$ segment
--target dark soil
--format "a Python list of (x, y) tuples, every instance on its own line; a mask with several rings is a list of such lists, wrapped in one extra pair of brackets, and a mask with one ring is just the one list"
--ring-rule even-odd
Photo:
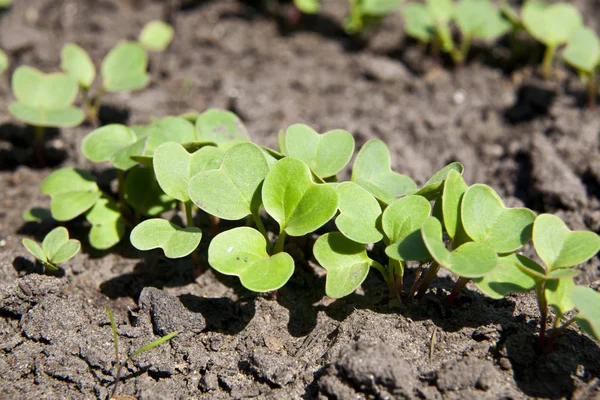
[[(20, 214), (30, 207), (48, 207), (49, 199), (38, 192), (38, 185), (56, 167), (75, 166), (92, 170), (106, 185), (113, 176), (106, 165), (93, 165), (82, 157), (78, 148), (90, 125), (49, 133), (46, 144), (51, 168), (38, 169), (31, 150), (31, 133), (7, 114), (11, 97), (7, 72), (0, 81), (0, 399), (107, 399), (117, 374), (106, 308), (108, 304), (116, 314), (122, 354), (176, 329), (183, 331), (176, 339), (128, 362), (118, 392), (142, 399), (185, 399), (194, 398), (335, 399), (400, 398), (444, 399), (557, 398), (583, 399), (600, 398), (600, 347), (575, 327), (569, 329), (548, 355), (537, 355), (532, 348), (539, 321), (535, 298), (530, 294), (492, 301), (468, 286), (451, 310), (444, 307), (452, 278), (442, 273), (424, 299), (395, 306), (383, 301), (386, 287), (375, 271), (357, 293), (337, 302), (324, 297), (324, 271), (310, 261), (298, 260), (294, 278), (274, 296), (255, 295), (243, 289), (237, 280), (207, 270), (199, 274), (190, 260), (167, 262), (156, 252), (142, 254), (133, 250), (126, 239), (109, 253), (95, 251), (88, 246), (84, 221), (69, 222), (70, 233), (84, 242), (84, 251), (66, 264), (63, 277), (44, 277), (21, 245), (22, 237), (43, 238), (53, 224), (25, 224)], [(374, 137), (383, 139), (393, 151), (393, 167), (422, 183), (439, 168), (453, 160), (464, 162), (466, 182), (490, 184), (511, 204), (560, 215), (573, 229), (600, 230), (600, 114), (586, 109), (584, 89), (573, 72), (559, 66), (554, 82), (539, 81), (534, 67), (511, 61), (507, 47), (477, 48), (463, 68), (436, 64), (402, 35), (399, 17), (391, 16), (361, 40), (345, 37), (339, 27), (347, 7), (344, 0), (326, 0), (323, 16), (302, 19), (296, 26), (285, 25), (286, 8), (278, 16), (267, 15), (253, 5), (232, 0), (184, 2), (182, 9), (166, 12), (164, 2), (141, 0), (21, 0), (0, 16), (0, 46), (10, 54), (13, 68), (24, 63), (48, 71), (57, 70), (62, 44), (75, 40), (98, 62), (119, 39), (134, 39), (145, 22), (167, 15), (176, 26), (176, 39), (166, 55), (152, 55), (153, 84), (141, 92), (107, 95), (100, 119), (130, 123), (212, 107), (228, 108), (239, 114), (258, 143), (275, 146), (277, 132), (296, 122), (308, 123), (320, 132), (341, 127), (353, 133), (359, 145)], [(599, 261), (595, 258), (581, 269), (578, 284), (600, 286)], [(600, 21), (600, 9), (594, 0), (576, 1), (589, 23)], [(540, 49), (531, 43), (525, 52), (533, 62), (539, 61)]]

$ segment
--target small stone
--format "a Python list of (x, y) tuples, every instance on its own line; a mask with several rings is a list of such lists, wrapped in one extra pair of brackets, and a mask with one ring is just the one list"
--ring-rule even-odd
[(370, 79), (385, 82), (392, 82), (404, 80), (408, 75), (408, 71), (402, 64), (386, 57), (370, 56), (364, 56), (359, 59), (359, 65), (361, 73)]

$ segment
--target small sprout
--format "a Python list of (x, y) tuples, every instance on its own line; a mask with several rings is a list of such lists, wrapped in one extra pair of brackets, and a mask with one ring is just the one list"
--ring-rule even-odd
[(151, 217), (157, 216), (166, 211), (175, 207), (176, 200), (165, 194), (159, 185), (151, 168), (136, 167), (130, 170), (125, 179), (124, 190), (124, 199), (131, 207), (142, 215)]
[(326, 287), (325, 289), (327, 296), (335, 299), (344, 297), (352, 293), (360, 286), (367, 276), (371, 266), (383, 272), (383, 267), (373, 260), (368, 257), (364, 245), (353, 241), (347, 238), (340, 232), (332, 232), (321, 236), (314, 244), (313, 251), (315, 257), (321, 266), (327, 270)]
[(571, 291), (571, 299), (578, 312), (575, 319), (582, 329), (596, 340), (600, 342), (600, 293), (588, 287), (576, 286)]
[(75, 81), (77, 82), (82, 89), (87, 90), (94, 82), (96, 75), (96, 69), (93, 62), (87, 52), (79, 46), (73, 43), (69, 43), (64, 46), (61, 52), (61, 69)]
[(381, 140), (373, 139), (365, 143), (356, 157), (352, 172), (352, 181), (363, 187), (373, 195), (380, 201), (386, 204), (393, 202), (396, 198), (407, 194), (416, 189), (416, 185), (413, 180), (407, 176), (392, 171), (390, 164), (390, 153), (388, 148)]
[(218, 234), (211, 242), (208, 251), (209, 264), (217, 271), (226, 275), (238, 276), (243, 286), (250, 290), (257, 292), (267, 292), (279, 289), (289, 280), (294, 271), (294, 261), (290, 255), (284, 252), (279, 252), (271, 256), (267, 252), (267, 241), (259, 231), (248, 227), (239, 227)]
[(41, 208), (32, 208), (27, 210), (23, 212), (22, 218), (27, 222), (40, 222), (49, 220), (53, 220), (51, 212), (49, 209)]
[(73, 219), (90, 209), (97, 201), (100, 197), (101, 193), (95, 181), (95, 179), (89, 172), (77, 169), (69, 168), (63, 168), (53, 173), (44, 179), (40, 186), (40, 193), (51, 196), (51, 208), (52, 217), (58, 221), (68, 221)]
[(107, 92), (131, 91), (141, 89), (149, 83), (150, 77), (147, 72), (148, 58), (146, 53), (142, 47), (138, 44), (133, 42), (124, 42), (115, 46), (107, 55), (104, 59), (101, 66), (101, 73), (103, 81), (103, 89)]
[(582, 25), (582, 18), (579, 12), (573, 5), (566, 3), (556, 3), (550, 5), (542, 1), (534, 0), (530, 0), (523, 5), (522, 14), (522, 18), (523, 24), (529, 33), (536, 39), (544, 44), (546, 48), (542, 66), (543, 77), (547, 79), (551, 76), (553, 59), (557, 48), (562, 45), (567, 43), (570, 38)]
[(379, 242), (383, 237), (379, 226), (382, 212), (380, 204), (370, 193), (360, 186), (353, 182), (344, 182), (335, 187), (339, 197), (339, 203), (338, 207), (340, 212), (334, 223), (343, 235), (355, 242), (366, 244)]
[[(191, 178), (188, 185), (189, 198), (201, 209), (214, 216), (228, 220), (238, 220), (252, 214), (255, 220), (260, 218), (258, 214), (261, 203), (261, 186), (269, 170), (267, 160), (261, 148), (251, 142), (243, 142), (232, 147), (226, 152), (218, 169), (205, 170)], [(205, 149), (216, 149), (208, 147)]]
[(10, 65), (10, 63), (9, 59), (7, 55), (4, 51), (0, 50), (0, 74), (6, 71)]
[(600, 62), (600, 40), (594, 30), (586, 27), (580, 27), (571, 37), (562, 55), (564, 60), (573, 67), (577, 69), (580, 73), (587, 80), (588, 92), (588, 103), (590, 108), (595, 108), (597, 95), (596, 78), (596, 70)]
[(398, 8), (402, 0), (350, 0), (350, 14), (344, 22), (344, 28), (348, 34), (355, 34), (359, 33), (368, 25), (379, 20), (386, 15), (391, 13)]
[(143, 28), (138, 39), (141, 45), (148, 50), (159, 52), (165, 51), (173, 39), (174, 34), (174, 30), (172, 26), (165, 22), (156, 20), (147, 23)]
[(121, 240), (125, 233), (126, 223), (119, 210), (116, 202), (106, 197), (101, 197), (86, 215), (86, 220), (92, 225), (88, 236), (90, 244), (95, 248), (101, 250), (107, 249), (115, 245)]
[(320, 0), (294, 0), (294, 4), (298, 10), (305, 14), (317, 14), (320, 10), (321, 7)]
[(351, 134), (343, 130), (335, 130), (327, 132), (323, 134), (319, 134), (307, 125), (300, 124), (296, 124), (289, 127), (285, 134), (284, 149), (283, 153), (288, 156), (296, 158), (306, 163), (319, 178), (324, 179), (334, 176), (342, 170), (350, 160), (354, 152), (354, 139)]
[(226, 150), (239, 142), (251, 140), (249, 134), (243, 123), (238, 116), (231, 112), (217, 109), (209, 109), (198, 116), (196, 120), (196, 140), (203, 142), (215, 142), (221, 149)]
[(131, 233), (130, 238), (131, 244), (139, 250), (145, 251), (157, 248), (163, 249), (165, 256), (172, 259), (185, 257), (193, 252), (198, 246), (202, 237), (202, 233), (200, 229), (195, 227), (190, 227), (182, 228), (164, 219), (158, 218), (154, 218), (142, 222), (135, 227)]
[(35, 241), (27, 238), (23, 239), (22, 243), (29, 252), (47, 268), (54, 271), (58, 270), (57, 265), (70, 259), (80, 251), (81, 246), (79, 241), (74, 239), (69, 239), (69, 234), (66, 228), (62, 227), (57, 227), (48, 233), (43, 240), (41, 248)]

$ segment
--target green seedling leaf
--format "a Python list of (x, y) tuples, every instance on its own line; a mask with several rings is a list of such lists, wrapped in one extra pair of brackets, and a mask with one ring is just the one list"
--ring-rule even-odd
[(155, 20), (147, 23), (142, 30), (138, 39), (141, 45), (148, 50), (152, 51), (161, 52), (165, 50), (172, 41), (174, 34), (174, 30), (171, 25), (163, 21)]
[(424, 221), (430, 216), (431, 210), (431, 206), (428, 200), (421, 196), (415, 195), (411, 195), (400, 199), (396, 200), (387, 207), (383, 213), (382, 220), (382, 226), (387, 238), (391, 244), (385, 249), (386, 253), (390, 258), (402, 261), (411, 260), (423, 260), (431, 257), (421, 237), (420, 229)]
[(352, 136), (349, 132), (342, 130), (333, 130), (320, 135), (307, 125), (300, 124), (296, 124), (289, 127), (286, 132), (285, 138), (286, 154), (289, 156), (294, 157), (306, 163), (317, 176), (323, 179), (333, 176), (342, 170), (350, 160), (354, 152), (354, 140)]
[(22, 218), (27, 222), (41, 222), (47, 220), (52, 220), (52, 215), (50, 209), (40, 208), (32, 208), (27, 210), (23, 212)]
[(41, 247), (35, 242), (29, 239), (23, 239), (23, 243), (27, 250), (37, 259), (44, 263), (54, 266), (70, 259), (79, 252), (81, 246), (79, 241), (74, 239), (69, 239), (69, 235), (67, 229), (63, 227), (56, 227), (46, 235), (44, 239)]
[(62, 73), (46, 74), (27, 66), (18, 67), (12, 77), (12, 89), (17, 101), (10, 104), (9, 109), (10, 113), (21, 121), (37, 126), (52, 127), (71, 127), (79, 125), (84, 119), (83, 111), (71, 106), (77, 95), (78, 89), (76, 82), (68, 76)]
[(188, 193), (188, 184), (191, 177), (205, 170), (218, 167), (220, 160), (220, 153), (215, 152), (213, 148), (209, 147), (202, 148), (191, 155), (179, 144), (170, 142), (163, 144), (156, 150), (153, 160), (153, 165), (157, 180), (162, 190), (168, 195), (178, 200), (185, 202), (190, 200)]
[(600, 238), (597, 234), (587, 231), (571, 231), (560, 218), (549, 214), (541, 214), (535, 220), (533, 227), (533, 241), (535, 249), (539, 257), (545, 264), (549, 270), (574, 266), (586, 261), (595, 255), (600, 249)]
[(126, 221), (121, 215), (115, 202), (105, 197), (101, 197), (86, 215), (87, 221), (92, 225), (88, 236), (91, 245), (95, 248), (101, 250), (107, 249), (115, 245), (121, 240), (125, 233), (126, 225)]
[(510, 22), (504, 19), (498, 9), (488, 0), (461, 0), (456, 7), (454, 15), (454, 19), (462, 34), (468, 38), (476, 38), (484, 40), (493, 40), (503, 35), (509, 30), (511, 26)]
[(398, 8), (402, 2), (402, 0), (362, 0), (361, 5), (361, 10), (363, 14), (370, 16), (384, 16), (392, 12)]
[(561, 278), (563, 279), (547, 280), (545, 287), (545, 295), (549, 306), (550, 306), (554, 309), (556, 313), (562, 316), (574, 308), (570, 293), (575, 286), (573, 278)]
[(179, 334), (179, 331), (174, 331), (156, 340), (137, 349), (128, 356), (129, 360), (136, 356), (144, 352), (148, 351), (161, 345), (167, 342)]
[(530, 0), (523, 6), (522, 13), (522, 20), (525, 27), (530, 34), (539, 41), (550, 47), (555, 47), (567, 42), (572, 35), (582, 24), (582, 18), (579, 12), (573, 5), (566, 3), (558, 3), (550, 5), (540, 1)]
[(101, 193), (92, 175), (86, 171), (70, 168), (63, 168), (53, 173), (43, 180), (40, 186), (40, 193), (51, 196), (51, 209), (52, 217), (58, 221), (68, 221), (80, 215), (92, 207), (99, 198)]
[(151, 168), (143, 168), (140, 167), (131, 169), (126, 177), (124, 187), (124, 197), (126, 202), (134, 209), (144, 216), (157, 216), (166, 211), (175, 207), (176, 203), (175, 199), (165, 194), (160, 187)]
[(377, 263), (368, 257), (366, 251), (364, 244), (357, 243), (349, 239), (339, 232), (332, 232), (321, 236), (314, 244), (313, 251), (315, 257), (321, 266), (327, 270), (326, 289), (327, 296), (334, 298), (342, 298), (352, 293), (360, 286), (367, 276), (371, 265)]
[(478, 278), (486, 275), (496, 268), (498, 261), (498, 257), (495, 251), (485, 243), (471, 242), (463, 244), (450, 253), (446, 248), (442, 239), (442, 226), (438, 219), (434, 217), (429, 217), (424, 222), (421, 229), (423, 240), (432, 257), (442, 266), (461, 277), (470, 278)]
[(455, 6), (452, 0), (426, 0), (427, 7), (429, 12), (436, 24), (444, 24), (449, 22), (452, 18), (454, 11)]
[(340, 215), (336, 218), (335, 223), (338, 229), (348, 238), (356, 242), (365, 244), (379, 242), (383, 236), (378, 226), (380, 217), (382, 212), (378, 201), (367, 191), (360, 186), (352, 182), (344, 182), (335, 187), (339, 197), (339, 207)]
[(527, 292), (535, 288), (537, 280), (535, 279), (518, 267), (518, 264), (527, 264), (530, 260), (525, 257), (515, 254), (510, 254), (505, 256), (499, 257), (497, 267), (483, 277), (473, 279), (474, 284), (486, 295), (494, 299), (500, 299), (511, 293), (522, 293)]
[(576, 319), (582, 329), (591, 336), (600, 341), (600, 293), (590, 288), (581, 286), (576, 286), (571, 291), (571, 300), (579, 312)]
[(0, 74), (6, 71), (10, 65), (10, 63), (9, 59), (7, 55), (4, 51), (0, 50)]
[(484, 243), (499, 253), (506, 253), (515, 251), (531, 240), (531, 234), (533, 223), (536, 217), (534, 212), (525, 208), (505, 208), (502, 200), (496, 192), (488, 186), (481, 184), (477, 184), (468, 188), (463, 197), (461, 216), (463, 227), (468, 236), (476, 242)]
[(417, 3), (410, 3), (403, 6), (402, 13), (405, 22), (404, 27), (407, 34), (412, 37), (425, 43), (430, 42), (435, 36), (434, 20), (428, 8), (425, 4)]
[(146, 146), (143, 155), (152, 156), (157, 148), (161, 145), (168, 142), (173, 142), (181, 144), (194, 142), (196, 141), (195, 126), (189, 121), (180, 117), (166, 117), (154, 122), (148, 127), (146, 136), (147, 138)]
[(364, 188), (385, 204), (389, 204), (394, 201), (397, 197), (402, 196), (416, 189), (416, 185), (413, 180), (406, 176), (392, 171), (390, 165), (390, 153), (385, 143), (379, 140), (373, 139), (367, 142), (361, 149), (358, 154), (354, 163), (351, 180)]
[(139, 250), (145, 251), (157, 248), (163, 249), (165, 256), (172, 259), (185, 257), (193, 252), (199, 245), (202, 235), (201, 230), (195, 227), (182, 228), (166, 220), (157, 218), (144, 221), (136, 226), (131, 233), (130, 238), (131, 244)]
[(48, 261), (43, 250), (42, 249), (39, 244), (32, 240), (27, 238), (22, 239), (22, 243), (29, 252), (38, 260), (42, 262), (48, 262)]
[(10, 7), (12, 4), (12, 0), (0, 0), (0, 7), (3, 8)]
[(461, 214), (461, 208), (464, 195), (468, 188), (467, 185), (459, 172), (454, 171), (449, 171), (444, 183), (441, 204), (444, 226), (448, 235), (452, 239), (456, 239), (456, 243), (463, 243), (471, 240), (467, 236), (462, 225)]
[(93, 84), (96, 74), (96, 70), (93, 62), (87, 52), (79, 46), (73, 43), (69, 43), (64, 46), (61, 52), (61, 69), (81, 86), (82, 88), (87, 89)]
[(109, 124), (96, 129), (86, 136), (82, 142), (81, 147), (82, 154), (92, 162), (97, 162), (112, 161), (114, 156), (123, 149), (131, 146), (138, 141), (138, 137), (134, 131), (126, 126), (119, 124)]
[(582, 26), (571, 36), (563, 53), (563, 58), (568, 64), (581, 71), (592, 74), (600, 63), (600, 40), (594, 30)]
[(264, 153), (260, 147), (250, 142), (243, 142), (232, 147), (226, 152), (219, 169), (206, 170), (192, 177), (189, 182), (188, 191), (190, 199), (201, 209), (212, 215), (229, 220), (236, 220), (241, 219), (251, 214), (257, 214), (261, 204), (261, 185), (270, 169)]
[(337, 211), (339, 199), (336, 190), (327, 184), (316, 184), (312, 181), (311, 172), (308, 166), (298, 159), (288, 157), (276, 162), (265, 178), (262, 189), (262, 198), (266, 211), (280, 224), (280, 232), (284, 231), (290, 236), (303, 236), (318, 229), (333, 217)]
[(250, 137), (246, 128), (238, 116), (231, 112), (217, 109), (209, 109), (199, 115), (196, 121), (196, 138), (198, 141), (213, 142), (224, 150), (242, 141), (250, 141)]
[(536, 262), (522, 255), (517, 256), (519, 262), (515, 264), (520, 270), (538, 282), (547, 280), (546, 270), (540, 265)]
[(294, 0), (294, 4), (302, 13), (307, 14), (316, 14), (320, 11), (321, 5), (319, 0)]
[(443, 185), (449, 172), (451, 171), (455, 171), (462, 175), (464, 168), (463, 163), (458, 162), (452, 162), (444, 167), (427, 180), (421, 189), (418, 190), (415, 194), (425, 197), (429, 200), (433, 200), (439, 197), (443, 189)]
[(209, 264), (217, 271), (226, 275), (238, 276), (243, 286), (250, 290), (257, 292), (266, 292), (280, 289), (290, 278), (294, 271), (294, 261), (290, 255), (284, 252), (278, 253), (270, 257), (266, 250), (267, 243), (262, 234), (256, 230), (248, 227), (239, 227), (218, 234), (211, 242), (208, 251)]
[(114, 92), (138, 90), (144, 87), (149, 83), (150, 77), (147, 72), (147, 66), (148, 62), (147, 55), (143, 48), (139, 44), (132, 42), (124, 42), (118, 44), (111, 50), (104, 59), (101, 66), (101, 73), (103, 81), (103, 88), (108, 92)]

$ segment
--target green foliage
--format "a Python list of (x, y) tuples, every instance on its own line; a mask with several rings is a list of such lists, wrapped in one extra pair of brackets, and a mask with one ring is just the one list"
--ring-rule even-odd
[(148, 250), (158, 248), (163, 249), (165, 256), (172, 259), (184, 257), (192, 253), (199, 245), (202, 235), (201, 230), (195, 227), (182, 228), (166, 220), (158, 218), (154, 218), (142, 222), (135, 227), (131, 233), (130, 240), (133, 246), (140, 250)]
[(267, 242), (261, 233), (249, 227), (239, 227), (219, 234), (211, 241), (208, 252), (209, 263), (216, 270), (226, 275), (238, 276), (243, 286), (255, 292), (266, 292), (276, 290), (285, 285), (294, 272), (294, 261), (290, 255), (283, 252), (270, 256), (266, 250)]
[(101, 67), (101, 73), (103, 81), (103, 87), (105, 91), (109, 92), (130, 91), (142, 89), (149, 83), (150, 77), (147, 72), (148, 57), (143, 48), (138, 44), (134, 42), (123, 42), (116, 45), (107, 55), (103, 60)]
[(416, 260), (420, 261), (425, 260), (430, 258), (430, 254), (423, 241), (420, 229), (426, 219), (430, 216), (431, 210), (431, 206), (428, 200), (424, 197), (416, 195), (411, 195), (395, 201), (388, 206), (383, 213), (382, 222), (383, 230), (390, 244), (385, 251), (390, 258), (400, 261)]
[(586, 287), (576, 286), (570, 292), (571, 299), (578, 312), (576, 319), (581, 328), (591, 336), (600, 342), (600, 293), (590, 288)]
[(319, 0), (294, 0), (294, 4), (302, 13), (309, 14), (316, 14), (320, 11), (321, 5)]
[(116, 156), (121, 150), (130, 146), (137, 142), (138, 138), (135, 132), (126, 126), (119, 124), (109, 124), (96, 129), (86, 136), (82, 142), (81, 149), (82, 154), (88, 159), (93, 162), (99, 162), (110, 161), (114, 166), (116, 162), (124, 170), (132, 167), (136, 164), (133, 161), (125, 159), (123, 165), (117, 161)]
[(203, 142), (214, 142), (221, 148), (225, 150), (238, 143), (244, 141), (249, 141), (250, 137), (242, 121), (233, 112), (216, 109), (209, 109), (199, 115), (196, 119), (196, 140)]
[(83, 88), (86, 89), (92, 85), (96, 76), (96, 69), (93, 62), (87, 52), (79, 46), (73, 43), (69, 43), (64, 46), (61, 52), (61, 69)]
[(47, 220), (52, 220), (52, 215), (50, 209), (40, 208), (32, 208), (24, 211), (22, 216), (24, 221), (29, 222), (41, 222)]
[(536, 284), (536, 280), (528, 274), (522, 271), (517, 264), (530, 264), (532, 261), (523, 256), (513, 253), (498, 258), (498, 265), (489, 273), (483, 277), (472, 279), (476, 286), (486, 295), (494, 299), (500, 299), (511, 293), (520, 293), (527, 292), (535, 288)]
[(548, 4), (542, 1), (532, 0), (528, 0), (523, 7), (521, 15), (524, 26), (531, 35), (539, 41), (550, 47), (554, 47), (566, 43), (574, 32), (582, 26), (582, 18), (579, 12), (573, 5), (566, 3), (562, 3)]
[(443, 189), (443, 185), (450, 171), (456, 171), (459, 175), (463, 173), (465, 167), (459, 162), (452, 162), (444, 167), (427, 180), (423, 186), (415, 194), (425, 197), (429, 200), (433, 200), (437, 199), (440, 195)]
[(405, 22), (404, 27), (407, 34), (412, 37), (425, 43), (429, 43), (435, 36), (434, 20), (426, 4), (416, 3), (408, 3), (402, 10), (402, 14)]
[(86, 220), (92, 225), (89, 234), (89, 242), (94, 248), (102, 250), (108, 249), (116, 244), (121, 240), (125, 233), (126, 223), (119, 210), (116, 202), (106, 197), (101, 197), (86, 215)]
[(53, 173), (43, 180), (40, 187), (40, 193), (51, 196), (51, 209), (52, 217), (58, 221), (67, 221), (75, 218), (90, 209), (97, 201), (100, 197), (101, 193), (92, 175), (86, 171), (70, 168), (63, 168)]
[(339, 197), (339, 214), (335, 221), (337, 228), (348, 238), (356, 242), (365, 244), (379, 242), (383, 237), (379, 226), (379, 222), (382, 212), (381, 207), (376, 199), (367, 191), (360, 186), (353, 182), (343, 182), (335, 187)]
[(78, 89), (77, 84), (68, 76), (61, 73), (45, 74), (31, 67), (22, 66), (17, 68), (12, 77), (12, 89), (17, 101), (10, 104), (9, 109), (10, 113), (18, 119), (32, 125), (46, 127), (70, 127), (79, 125), (83, 120), (84, 116), (81, 110), (71, 106), (77, 95)]
[(124, 199), (130, 206), (142, 215), (151, 217), (157, 216), (166, 211), (175, 207), (176, 200), (165, 194), (159, 185), (152, 169), (143, 167), (137, 167), (130, 170), (125, 179), (124, 188)]
[(8, 57), (6, 53), (0, 49), (0, 74), (6, 71), (10, 65), (10, 62)]
[(572, 66), (578, 70), (590, 74), (592, 74), (600, 63), (600, 40), (597, 34), (592, 29), (585, 27), (580, 27), (570, 38), (563, 53), (563, 59)]
[(53, 270), (57, 269), (56, 265), (64, 262), (70, 259), (80, 251), (81, 246), (79, 241), (74, 239), (69, 239), (69, 234), (66, 228), (62, 227), (57, 227), (48, 233), (43, 240), (41, 248), (34, 240), (24, 238), (22, 242), (26, 249), (38, 260), (47, 267)]
[(454, 12), (454, 19), (464, 38), (471, 39), (494, 40), (505, 34), (509, 30), (511, 26), (510, 22), (502, 18), (501, 12), (488, 0), (461, 0), (457, 5)]
[(349, 0), (350, 8), (350, 12), (344, 23), (344, 27), (347, 33), (352, 34), (360, 33), (366, 26), (377, 21), (386, 15), (396, 10), (402, 2), (402, 0)]
[(163, 21), (155, 20), (147, 23), (143, 28), (138, 39), (141, 45), (148, 50), (160, 52), (164, 51), (168, 47), (172, 40), (174, 35), (174, 30), (171, 25)]
[(459, 244), (472, 240), (466, 237), (462, 223), (461, 213), (463, 197), (468, 187), (460, 173), (456, 171), (449, 171), (444, 182), (441, 204), (442, 210), (444, 227), (449, 237), (454, 240)]

